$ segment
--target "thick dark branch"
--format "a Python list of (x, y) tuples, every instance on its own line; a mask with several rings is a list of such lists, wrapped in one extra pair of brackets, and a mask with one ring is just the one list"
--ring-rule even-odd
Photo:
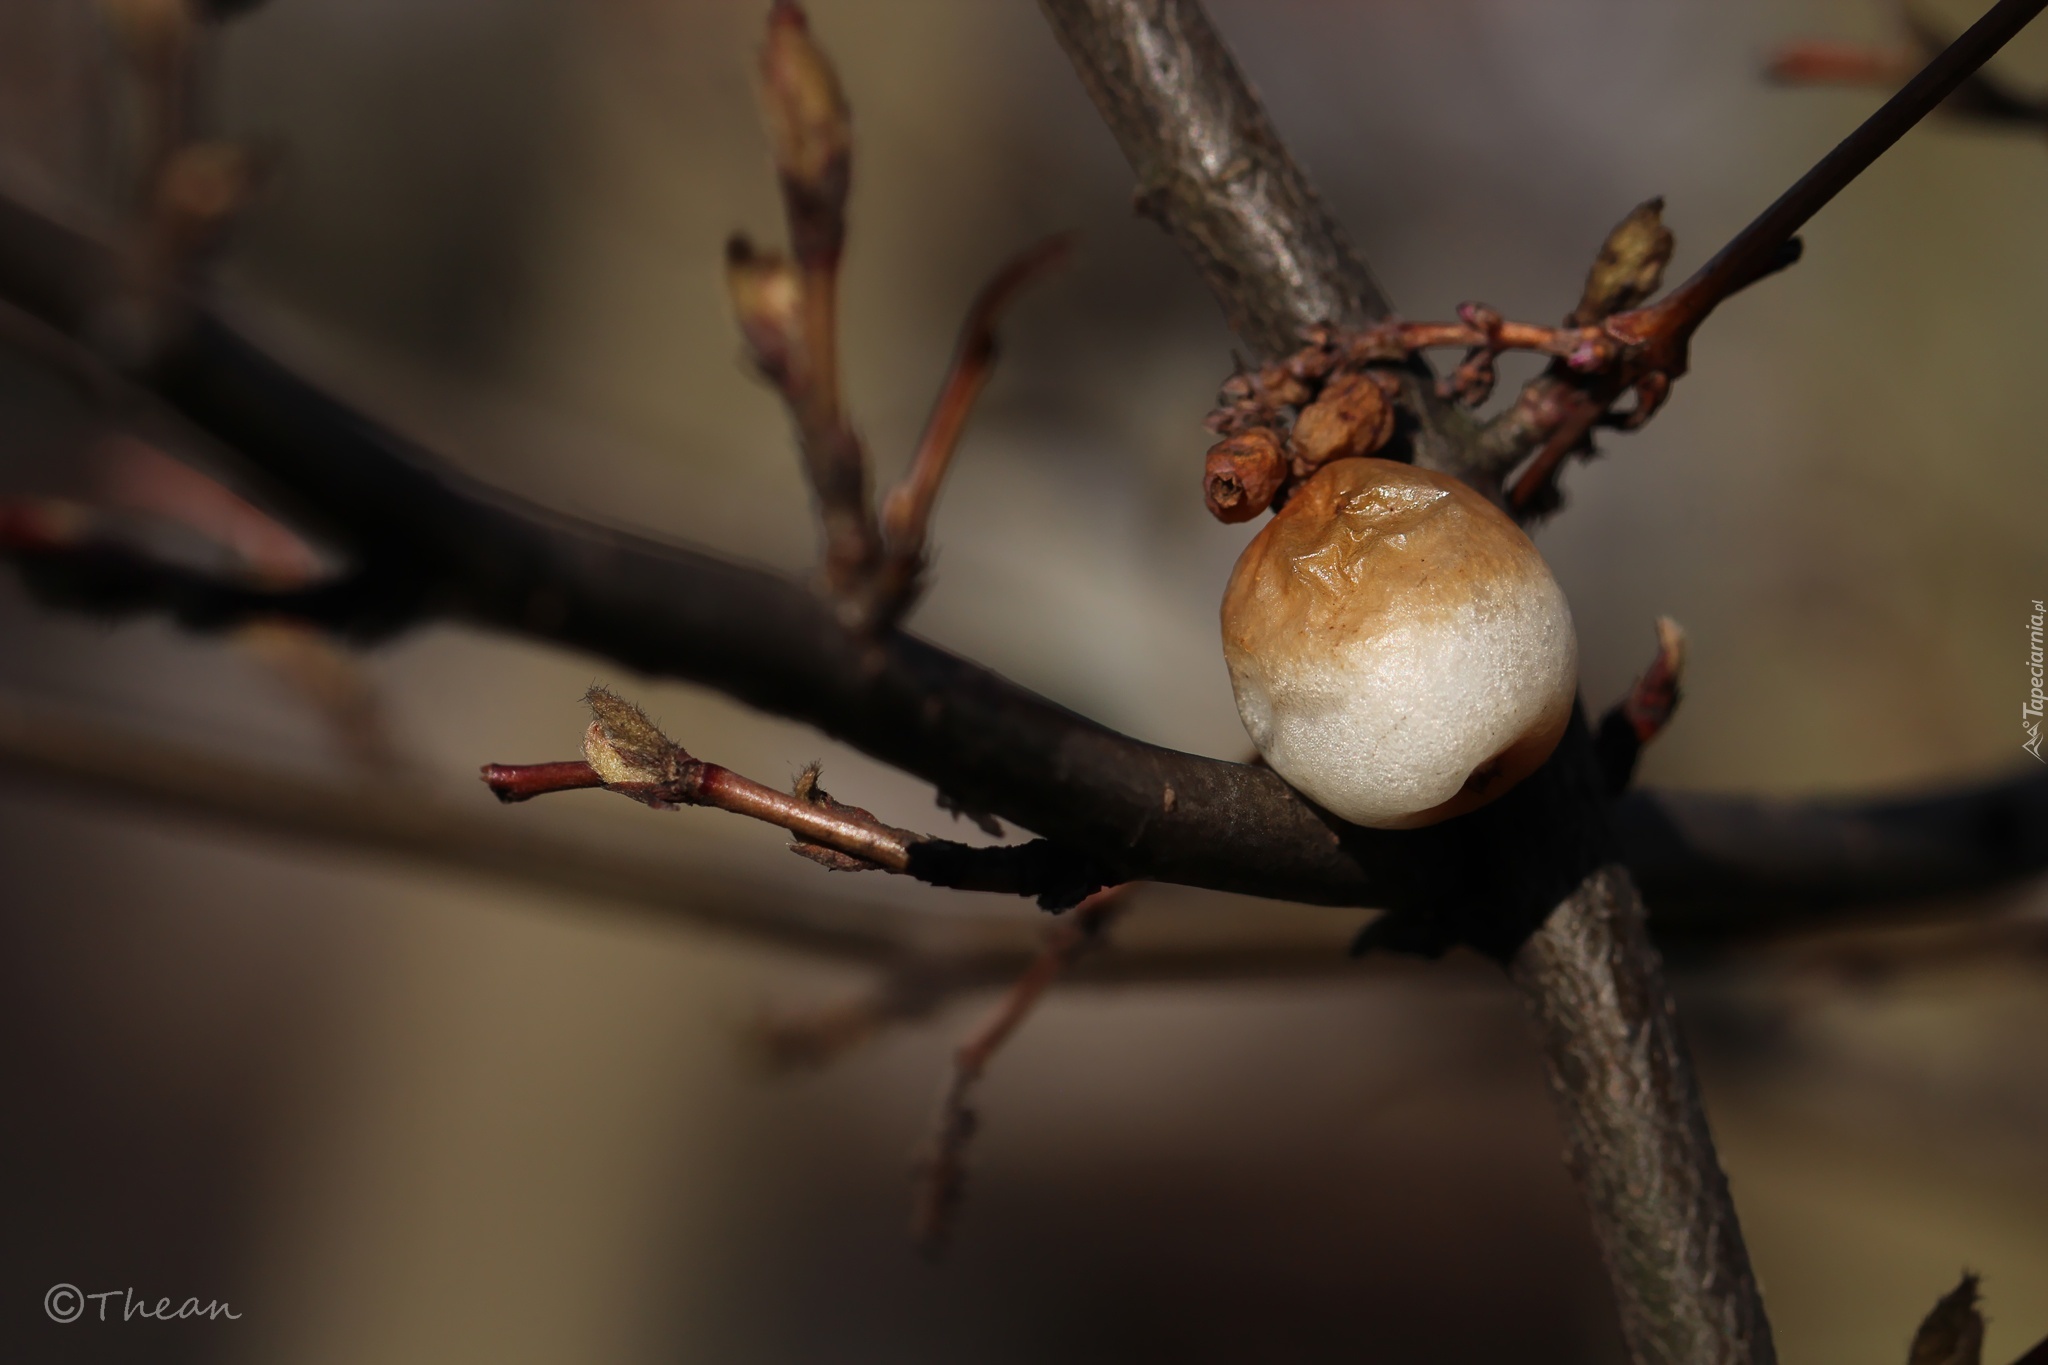
[[(702, 683), (762, 709), (810, 724), (932, 784), (967, 808), (989, 811), (1060, 844), (1092, 854), (1112, 879), (1168, 881), (1315, 903), (1430, 908), (1496, 903), (1527, 907), (1574, 884), (1588, 856), (1540, 776), (1478, 815), (1426, 831), (1358, 830), (1318, 811), (1267, 769), (1175, 752), (1115, 733), (901, 631), (870, 638), (844, 628), (828, 602), (775, 574), (551, 513), (482, 487), (291, 373), (217, 317), (200, 309), (185, 339), (146, 380), (158, 396), (226, 449), (270, 506), (355, 556), (358, 580), (393, 586), (391, 628), (429, 618), (456, 619), (589, 651), (646, 673)], [(54, 325), (88, 332), (109, 258), (90, 242), (0, 198), (0, 294)]]
[[(216, 319), (205, 318), (156, 383), (163, 397), (224, 447), (275, 506), (324, 531), (356, 558), (364, 598), (344, 614), (354, 630), (391, 629), (449, 616), (585, 650), (647, 672), (705, 683), (767, 711), (807, 722), (936, 785), (953, 798), (1100, 857), (1130, 878), (1179, 882), (1318, 903), (1389, 906), (1475, 901), (1499, 893), (1514, 855), (1532, 853), (1531, 883), (1548, 887), (1570, 864), (1546, 844), (1560, 817), (1547, 811), (1543, 776), (1483, 812), (1427, 831), (1359, 831), (1323, 816), (1265, 769), (1178, 753), (1123, 737), (901, 632), (868, 643), (845, 631), (815, 594), (760, 570), (555, 515), (484, 489), (296, 377)], [(1630, 865), (1672, 923), (1753, 910), (1757, 924), (2010, 883), (2048, 866), (2048, 781), (2035, 776), (1928, 802), (1874, 838), (1860, 809), (1789, 805), (1757, 829), (1759, 803), (1718, 797), (1630, 795), (1619, 810)], [(88, 241), (0, 198), (0, 294), (51, 323), (86, 330), (107, 257)], [(262, 594), (261, 611), (280, 612), (282, 595)], [(1762, 837), (1774, 828), (1800, 828), (1799, 836)]]
[[(1804, 931), (1882, 920), (1963, 921), (1997, 910), (1996, 891), (2048, 872), (2048, 769), (1985, 786), (1856, 802), (1784, 802), (1636, 790), (1621, 798), (1614, 815), (1620, 857), (1656, 906), (1651, 926), (1661, 949), (1689, 959)], [(727, 904), (720, 889), (681, 859), (606, 853), (532, 832), (516, 837), (501, 823), (402, 786), (372, 786), (301, 777), (78, 715), (32, 707), (0, 696), (0, 772), (250, 831), (402, 856), (632, 905), (808, 948), (882, 959), (922, 950), (910, 917), (862, 899), (841, 907), (799, 911), (786, 896), (758, 889), (749, 904)], [(1208, 978), (1230, 975), (1235, 960), (1245, 974), (1343, 970), (1329, 943), (1200, 954), (1181, 967), (1170, 953), (1155, 970)], [(598, 783), (586, 763), (530, 773), (535, 794)], [(1007, 946), (963, 984), (999, 979), (1025, 961)], [(992, 950), (958, 942), (953, 948), (980, 961)], [(1010, 921), (1002, 921), (1003, 943), (1017, 942)], [(959, 934), (992, 920), (956, 921)]]

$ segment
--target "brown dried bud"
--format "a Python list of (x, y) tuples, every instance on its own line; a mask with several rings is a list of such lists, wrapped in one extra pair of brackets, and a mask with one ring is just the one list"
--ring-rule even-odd
[(813, 37), (802, 9), (791, 0), (777, 0), (769, 15), (767, 39), (761, 54), (762, 94), (774, 157), (790, 207), (793, 249), (799, 259), (807, 262), (837, 253), (843, 233), (843, 209), (850, 179), (851, 123), (849, 108), (831, 63)]
[(1395, 411), (1387, 393), (1375, 376), (1362, 371), (1335, 376), (1324, 388), (1317, 400), (1302, 411), (1295, 422), (1290, 448), (1296, 474), (1304, 477), (1334, 459), (1371, 455), (1383, 447), (1394, 433)]
[(594, 717), (584, 739), (584, 758), (608, 787), (647, 787), (673, 783), (679, 775), (681, 762), (689, 756), (665, 736), (641, 710), (604, 687), (592, 687), (584, 698)]
[(733, 310), (755, 364), (770, 381), (783, 384), (790, 374), (801, 332), (801, 283), (795, 268), (778, 253), (758, 253), (745, 236), (736, 234), (728, 241), (726, 251), (726, 285)]
[(1288, 472), (1280, 440), (1274, 432), (1264, 427), (1248, 430), (1219, 442), (1208, 452), (1204, 483), (1205, 499), (1211, 513), (1226, 524), (1246, 521), (1268, 509)]
[(1658, 196), (1639, 205), (1610, 232), (1587, 278), (1580, 302), (1565, 321), (1572, 326), (1590, 326), (1615, 313), (1635, 308), (1656, 292), (1675, 246), (1675, 238), (1661, 222), (1662, 198)]

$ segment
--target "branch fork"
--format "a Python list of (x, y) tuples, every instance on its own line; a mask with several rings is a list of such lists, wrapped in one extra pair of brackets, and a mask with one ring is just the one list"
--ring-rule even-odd
[(844, 402), (838, 353), (838, 286), (852, 168), (851, 112), (834, 69), (794, 0), (775, 0), (761, 57), (760, 88), (784, 202), (790, 256), (760, 251), (742, 234), (728, 241), (726, 269), (729, 296), (755, 369), (780, 393), (793, 414), (825, 541), (822, 586), (848, 628), (868, 633), (894, 625), (916, 600), (926, 565), (929, 524), (940, 486), (996, 355), (994, 322), (1024, 285), (1069, 253), (1070, 238), (1052, 237), (1021, 252), (983, 288), (970, 310), (939, 396), (903, 479), (885, 498), (879, 520), (871, 503), (869, 456)]

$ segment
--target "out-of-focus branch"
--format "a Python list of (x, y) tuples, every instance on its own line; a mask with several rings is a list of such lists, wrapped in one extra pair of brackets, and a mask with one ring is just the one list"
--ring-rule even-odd
[(939, 1103), (939, 1112), (917, 1167), (917, 1186), (911, 1222), (912, 1238), (928, 1256), (938, 1256), (948, 1240), (964, 1192), (967, 1149), (980, 1124), (972, 1103), (974, 1089), (996, 1054), (1063, 974), (1101, 940), (1110, 924), (1127, 909), (1135, 887), (1127, 884), (1098, 891), (1080, 904), (1049, 933), (1039, 954), (956, 1048)]
[(902, 603), (914, 596), (925, 565), (929, 523), (942, 483), (975, 402), (990, 376), (996, 356), (996, 320), (1025, 285), (1069, 255), (1074, 241), (1070, 235), (1058, 235), (1032, 246), (1008, 263), (981, 291), (970, 309), (937, 400), (903, 479), (883, 501), (882, 528), (887, 549), (879, 591), (886, 603)]
[[(1882, 46), (1812, 40), (1790, 43), (1777, 50), (1766, 64), (1766, 78), (1787, 86), (1842, 86), (1896, 89), (1946, 44), (1946, 37), (1912, 6), (1905, 6), (1903, 18), (1911, 40), (1909, 44)], [(1981, 123), (2036, 129), (2048, 124), (2048, 101), (2023, 95), (1987, 71), (1980, 69), (1959, 85), (1940, 107), (1942, 115)]]
[(826, 583), (843, 600), (849, 600), (878, 564), (882, 546), (870, 502), (868, 460), (844, 405), (838, 357), (838, 280), (845, 239), (845, 211), (851, 178), (851, 115), (832, 65), (813, 38), (801, 8), (789, 0), (775, 0), (760, 61), (760, 83), (785, 210), (793, 259), (794, 321), (785, 382), (825, 533)]

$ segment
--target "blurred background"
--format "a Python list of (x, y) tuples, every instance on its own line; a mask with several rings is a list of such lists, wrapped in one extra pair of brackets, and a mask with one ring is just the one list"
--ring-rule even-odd
[[(994, 1064), (957, 1243), (936, 1267), (907, 1247), (908, 1172), (953, 1042), (989, 997), (970, 994), (815, 1071), (773, 1075), (747, 1041), (763, 1017), (857, 997), (877, 969), (588, 895), (264, 836), (1, 774), (0, 1337), (9, 1360), (315, 1362), (1618, 1360), (1609, 1304), (1517, 1000), (1481, 963), (1345, 966), (1337, 953), (1360, 916), (1158, 891), (1118, 939), (1326, 942), (1333, 967), (1310, 978), (1116, 985), (1078, 971)], [(778, 402), (744, 372), (719, 283), (726, 234), (779, 238), (779, 212), (749, 82), (765, 4), (727, 0), (277, 0), (224, 33), (211, 62), (210, 126), (282, 156), (221, 266), (220, 297), (277, 354), (491, 482), (561, 508), (800, 571), (814, 550), (805, 492)], [(1922, 787), (2015, 769), (2030, 601), (2048, 595), (2037, 319), (2048, 307), (2048, 152), (2038, 136), (1937, 121), (1914, 133), (1811, 225), (1805, 262), (1721, 311), (1666, 413), (1566, 476), (1567, 509), (1537, 534), (1578, 615), (1588, 704), (1604, 708), (1650, 656), (1659, 612), (1691, 632), (1687, 702), (1642, 774), (1663, 786), (1793, 795)], [(939, 511), (937, 576), (914, 629), (1091, 716), (1152, 741), (1227, 757), (1246, 749), (1216, 645), (1215, 602), (1248, 528), (1215, 525), (1200, 505), (1201, 417), (1230, 366), (1230, 338), (1191, 269), (1130, 207), (1130, 174), (1029, 0), (814, 0), (857, 114), (858, 157), (845, 315), (851, 400), (886, 478), (907, 458), (972, 291), (1010, 253), (1051, 230), (1084, 233), (1076, 262), (1024, 299)], [(1776, 90), (1760, 78), (1769, 51), (1798, 36), (1894, 42), (1896, 16), (1879, 0), (1211, 0), (1246, 69), (1403, 311), (1438, 318), (1468, 298), (1535, 321), (1563, 315), (1608, 227), (1660, 193), (1687, 272), (1874, 106), (1876, 92)], [(1786, 1361), (1903, 1360), (1913, 1326), (1966, 1266), (1984, 1274), (1994, 1363), (2048, 1335), (2048, 965), (2039, 954), (1922, 952), (1912, 930), (1777, 945), (1683, 972), (1684, 1013)], [(43, 608), (0, 574), (0, 689), (296, 775), (388, 781), (514, 831), (673, 864), (676, 901), (897, 920), (935, 945), (962, 930), (1028, 945), (1042, 920), (1022, 904), (826, 874), (781, 852), (779, 833), (710, 811), (658, 814), (591, 792), (500, 810), (474, 780), (476, 764), (573, 756), (593, 680), (638, 698), (692, 751), (775, 784), (818, 757), (832, 791), (897, 823), (948, 830), (929, 789), (801, 728), (589, 658), (447, 627), (414, 631), (347, 664), (304, 643), (95, 622)], [(112, 225), (127, 110), (105, 17), (89, 0), (10, 0), (0, 8), (0, 185), (81, 225)], [(64, 374), (13, 341), (0, 348), (0, 468), (8, 491), (88, 497), (104, 485), (109, 436)], [(53, 1284), (230, 1302), (238, 1322), (52, 1325), (41, 1296)], [(2036, 27), (1996, 67), (2021, 87), (2048, 87), (2048, 34)], [(2048, 915), (2039, 887), (2004, 897), (2009, 916)], [(1929, 6), (1953, 31), (1980, 6)]]

